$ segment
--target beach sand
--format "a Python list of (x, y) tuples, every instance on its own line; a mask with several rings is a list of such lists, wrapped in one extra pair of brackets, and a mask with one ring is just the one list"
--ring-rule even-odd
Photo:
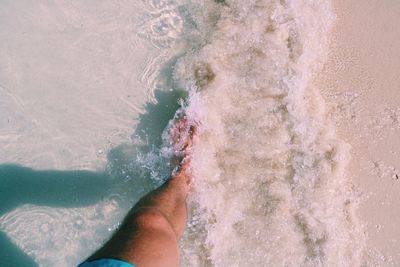
[(374, 0), (354, 1), (335, 0), (334, 5), (337, 18), (333, 34), (329, 59), (324, 69), (317, 79), (326, 101), (333, 107), (333, 118), (336, 123), (339, 136), (352, 146), (352, 159), (347, 169), (348, 174), (361, 196), (358, 211), (358, 216), (363, 224), (366, 235), (366, 254), (367, 266), (400, 266), (400, 208), (400, 164), (399, 160), (400, 148), (400, 56), (398, 49), (400, 45), (400, 29), (397, 24), (400, 12), (400, 1), (378, 1)]

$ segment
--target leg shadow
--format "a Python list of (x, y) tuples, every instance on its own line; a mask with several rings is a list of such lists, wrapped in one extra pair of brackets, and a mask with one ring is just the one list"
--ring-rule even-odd
[(39, 171), (17, 165), (5, 164), (0, 166), (0, 215), (12, 210), (20, 205), (28, 203), (38, 205), (44, 205), (54, 207), (78, 207), (90, 205), (103, 199), (108, 192), (111, 184), (111, 181), (105, 173), (99, 173), (87, 171), (65, 171), (47, 170)]

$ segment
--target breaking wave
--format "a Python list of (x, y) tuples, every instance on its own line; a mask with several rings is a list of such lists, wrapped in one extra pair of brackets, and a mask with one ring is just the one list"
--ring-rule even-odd
[(183, 254), (183, 266), (357, 266), (361, 264), (362, 239), (357, 221), (353, 213), (355, 199), (349, 183), (345, 178), (344, 170), (349, 158), (348, 145), (338, 139), (332, 124), (328, 118), (324, 102), (317, 87), (312, 84), (312, 77), (324, 63), (328, 49), (328, 37), (334, 18), (329, 1), (234, 0), (230, 1), (205, 1), (204, 5), (194, 10), (204, 10), (197, 14), (199, 23), (205, 30), (199, 48), (193, 48), (179, 63), (174, 74), (190, 92), (187, 114), (190, 118), (201, 123), (198, 140), (193, 151), (192, 167), (195, 179), (193, 193), (190, 200), (191, 216), (188, 232), (182, 244)]

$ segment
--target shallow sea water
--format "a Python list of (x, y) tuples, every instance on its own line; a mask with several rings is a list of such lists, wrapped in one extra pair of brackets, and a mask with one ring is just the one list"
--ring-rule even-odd
[(182, 266), (360, 266), (364, 237), (353, 210), (358, 201), (345, 175), (349, 146), (337, 138), (318, 88), (311, 83), (312, 77), (322, 67), (328, 52), (328, 38), (334, 19), (329, 1), (254, 0), (198, 1), (183, 0), (103, 1), (21, 1), (0, 2), (0, 147), (0, 260), (7, 259), (11, 266), (74, 266), (101, 245), (117, 227), (124, 214), (141, 196), (167, 179), (169, 174), (167, 140), (161, 135), (178, 108), (184, 108), (189, 118), (199, 124), (198, 140), (192, 151), (193, 191), (189, 199), (190, 215), (187, 231), (182, 242)]

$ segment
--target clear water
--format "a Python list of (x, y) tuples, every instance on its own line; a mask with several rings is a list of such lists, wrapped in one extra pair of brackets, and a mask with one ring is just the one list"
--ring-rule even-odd
[(353, 210), (356, 199), (345, 176), (345, 169), (348, 159), (348, 145), (338, 140), (317, 87), (312, 85), (312, 76), (323, 64), (328, 51), (328, 37), (334, 18), (329, 1), (228, 0), (224, 1), (157, 0), (127, 1), (21, 1), (0, 2), (0, 147), (0, 230), (0, 259), (7, 259), (11, 266), (74, 266), (102, 244), (110, 235), (128, 209), (144, 194), (168, 178), (167, 156), (162, 149), (162, 132), (182, 104), (190, 118), (200, 123), (198, 141), (193, 149), (192, 167), (195, 180), (189, 204), (191, 214), (186, 234), (182, 242), (182, 266), (360, 266), (363, 246), (363, 237)]

